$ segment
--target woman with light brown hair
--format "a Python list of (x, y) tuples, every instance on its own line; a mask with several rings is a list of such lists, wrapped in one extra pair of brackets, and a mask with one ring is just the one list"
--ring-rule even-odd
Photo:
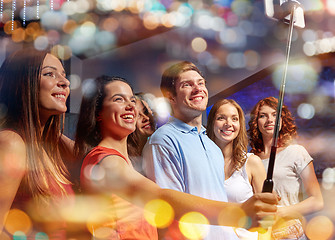
[[(207, 123), (207, 136), (216, 143), (223, 153), (224, 159), (224, 167), (225, 177), (224, 186), (227, 193), (228, 201), (240, 203), (244, 202), (255, 193), (261, 192), (263, 182), (266, 176), (265, 170), (260, 158), (253, 154), (247, 153), (247, 149), (248, 141), (243, 110), (237, 102), (231, 99), (222, 99), (214, 104), (209, 113)], [(259, 235), (255, 232), (250, 232), (240, 228), (234, 230), (241, 239), (257, 239)]]
[[(295, 143), (294, 142), (297, 132), (297, 128), (292, 115), (287, 106), (283, 105), (278, 140), (278, 145), (273, 175), (274, 189), (281, 198), (279, 205), (277, 216), (285, 221), (287, 226), (287, 220), (292, 220), (288, 222), (294, 226), (294, 231), (290, 230), (287, 236), (287, 228), (280, 228), (273, 232), (273, 238), (276, 239), (286, 238), (291, 239), (305, 239), (302, 226), (300, 221), (304, 215), (315, 212), (323, 208), (323, 199), (317, 178), (316, 177), (313, 165), (313, 160), (304, 147)], [(268, 97), (259, 101), (254, 107), (251, 112), (248, 130), (252, 152), (261, 158), (266, 169), (268, 168), (269, 160), (273, 138), (278, 100), (273, 97)], [(298, 197), (302, 186), (308, 197), (302, 200)]]
[(261, 192), (263, 182), (266, 176), (265, 170), (259, 157), (253, 154), (247, 154), (247, 149), (248, 141), (243, 110), (238, 103), (231, 99), (223, 99), (214, 104), (208, 116), (207, 125), (207, 134), (220, 148), (224, 156), (225, 166), (225, 187), (228, 197), (228, 201), (235, 202), (243, 202), (255, 193)]
[[(68, 177), (68, 172), (62, 159), (61, 149), (65, 149), (69, 141), (62, 134), (62, 125), (64, 114), (67, 110), (66, 101), (70, 91), (69, 86), (70, 82), (66, 79), (66, 75), (61, 60), (46, 51), (41, 51), (31, 48), (25, 48), (14, 53), (5, 60), (0, 69), (0, 103), (2, 115), (0, 121), (0, 234), (2, 239), (12, 238), (17, 231), (21, 231), (28, 239), (36, 239), (39, 232), (43, 232), (50, 239), (66, 239), (64, 221), (60, 218), (58, 208), (60, 202), (64, 200), (70, 200), (73, 193)], [(13, 225), (13, 221), (21, 223), (23, 215), (26, 220), (25, 226)]]

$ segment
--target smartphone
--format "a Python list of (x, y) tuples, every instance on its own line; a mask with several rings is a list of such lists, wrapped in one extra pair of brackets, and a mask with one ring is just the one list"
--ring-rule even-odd
[(291, 12), (295, 4), (296, 8), (294, 12), (294, 26), (301, 28), (305, 28), (304, 11), (300, 3), (296, 0), (264, 0), (265, 10), (265, 12), (266, 16), (270, 18), (278, 21), (282, 21), (288, 24), (290, 23)]

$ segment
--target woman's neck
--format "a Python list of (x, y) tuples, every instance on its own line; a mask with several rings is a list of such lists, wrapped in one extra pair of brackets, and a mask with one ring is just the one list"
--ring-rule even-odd
[(263, 153), (261, 157), (261, 159), (268, 158), (270, 156), (272, 144), (273, 138), (272, 136), (264, 136), (263, 134), (262, 138), (263, 136), (263, 141), (264, 149)]
[(226, 180), (234, 173), (235, 169), (235, 163), (233, 159), (233, 141), (232, 141), (228, 143), (222, 143), (224, 142), (218, 143), (217, 143), (221, 150), (223, 154), (224, 158), (224, 166), (225, 178)]
[(223, 154), (225, 161), (225, 163), (227, 158), (227, 160), (230, 159), (230, 161), (233, 157), (233, 143), (232, 141), (228, 143), (220, 142), (216, 141), (217, 144), (221, 150)]
[(124, 156), (127, 158), (128, 158), (127, 143), (127, 137), (120, 139), (116, 139), (112, 137), (104, 137), (103, 139), (98, 145), (103, 147), (112, 148), (118, 151)]

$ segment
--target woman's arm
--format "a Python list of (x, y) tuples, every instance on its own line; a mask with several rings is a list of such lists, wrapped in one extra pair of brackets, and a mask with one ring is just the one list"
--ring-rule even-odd
[(107, 156), (100, 164), (95, 166), (92, 171), (98, 173), (104, 172), (104, 178), (97, 181), (86, 181), (86, 189), (89, 188), (91, 192), (105, 192), (114, 193), (126, 199), (134, 204), (140, 205), (142, 207), (149, 201), (153, 199), (162, 199), (168, 202), (173, 208), (175, 212), (175, 218), (178, 219), (187, 212), (196, 211), (201, 213), (207, 217), (211, 224), (219, 224), (218, 219), (219, 215), (224, 221), (219, 223), (228, 226), (236, 226), (235, 222), (231, 216), (232, 212), (228, 211), (233, 207), (239, 207), (255, 220), (265, 215), (275, 213), (277, 200), (275, 195), (271, 193), (265, 193), (257, 194), (241, 205), (239, 204), (215, 201), (206, 199), (192, 195), (169, 189), (163, 189), (150, 180), (144, 177), (133, 169), (119, 156)]
[(304, 200), (297, 204), (285, 207), (278, 208), (278, 215), (282, 217), (301, 217), (301, 215), (306, 215), (318, 211), (322, 209), (324, 205), (323, 199), (319, 184), (315, 174), (314, 167), (311, 161), (304, 169), (301, 173), (300, 176), (302, 180), (305, 190), (308, 196), (308, 198)]
[(6, 214), (10, 209), (22, 179), (26, 170), (26, 149), (25, 144), (22, 138), (16, 133), (9, 130), (5, 130), (0, 132), (0, 193), (0, 233), (1, 235), (4, 226)]
[(258, 193), (262, 192), (262, 189), (264, 181), (266, 177), (266, 172), (263, 164), (261, 159), (258, 156), (254, 155), (250, 155), (247, 162), (246, 166), (246, 170), (249, 178), (250, 184), (252, 185), (253, 191), (254, 193)]

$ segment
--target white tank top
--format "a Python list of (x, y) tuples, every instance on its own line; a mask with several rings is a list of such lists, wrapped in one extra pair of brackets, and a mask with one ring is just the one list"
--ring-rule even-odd
[[(225, 179), (224, 186), (228, 197), (228, 201), (231, 202), (241, 203), (246, 201), (248, 199), (253, 196), (253, 190), (248, 178), (248, 176), (246, 170), (246, 164), (248, 160), (248, 159), (247, 159), (244, 165), (239, 170), (234, 172), (231, 177), (226, 180)], [(248, 158), (252, 154), (248, 153), (247, 156)]]

